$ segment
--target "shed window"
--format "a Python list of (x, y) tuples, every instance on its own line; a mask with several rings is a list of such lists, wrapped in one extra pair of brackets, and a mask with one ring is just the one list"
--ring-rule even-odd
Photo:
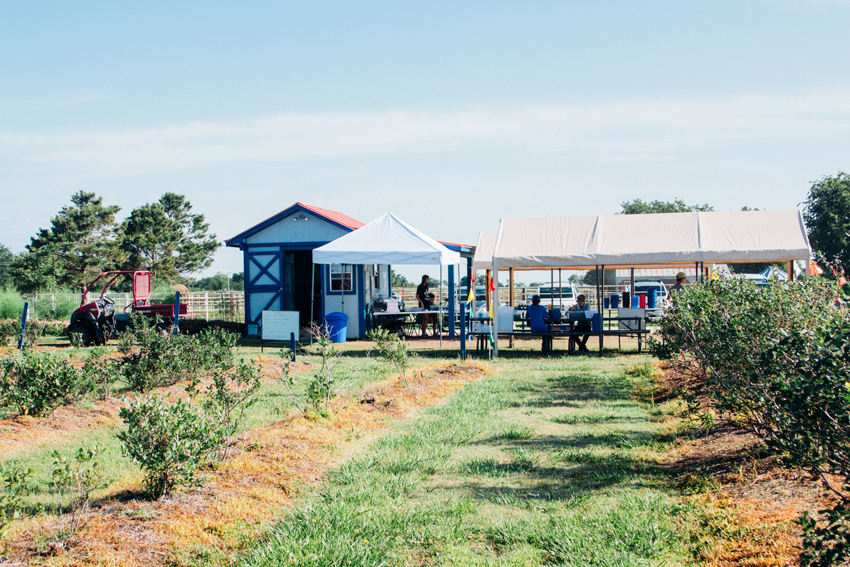
[(336, 264), (331, 266), (331, 270), (330, 279), (331, 291), (344, 292), (351, 291), (352, 289), (353, 268), (351, 264)]

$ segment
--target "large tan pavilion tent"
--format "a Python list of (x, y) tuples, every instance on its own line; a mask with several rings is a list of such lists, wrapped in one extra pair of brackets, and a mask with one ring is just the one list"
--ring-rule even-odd
[[(803, 261), (808, 264), (811, 256), (806, 229), (800, 210), (781, 211), (704, 212), (545, 218), (501, 219), (490, 266), (480, 265), (491, 270), (498, 290), (498, 270), (533, 270), (565, 268), (574, 269), (598, 269), (661, 266), (690, 266), (713, 263)], [(498, 306), (498, 297), (494, 293), (492, 300)], [(494, 354), (499, 353), (497, 339)], [(480, 258), (476, 255), (476, 270)]]

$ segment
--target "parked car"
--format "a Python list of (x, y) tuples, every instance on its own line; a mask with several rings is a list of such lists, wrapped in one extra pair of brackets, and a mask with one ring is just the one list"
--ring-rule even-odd
[(547, 306), (559, 307), (560, 303), (560, 309), (565, 310), (572, 306), (576, 303), (576, 299), (580, 292), (578, 288), (575, 284), (568, 284), (560, 287), (544, 286), (540, 287), (538, 293), (541, 299), (541, 304)]

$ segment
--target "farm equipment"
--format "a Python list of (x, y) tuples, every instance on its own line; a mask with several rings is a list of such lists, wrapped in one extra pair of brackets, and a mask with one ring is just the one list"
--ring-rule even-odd
[[(84, 291), (80, 307), (72, 313), (66, 332), (69, 336), (73, 333), (79, 334), (82, 344), (86, 346), (106, 344), (110, 337), (127, 329), (131, 322), (130, 315), (137, 314), (142, 316), (156, 318), (156, 326), (164, 331), (174, 323), (174, 304), (151, 305), (149, 301), (151, 290), (151, 274), (147, 271), (108, 271), (99, 275)], [(113, 300), (107, 296), (108, 289), (123, 275), (131, 275), (132, 283), (133, 301), (123, 308), (123, 312), (117, 313)], [(107, 282), (97, 300), (89, 301), (89, 294), (97, 282), (106, 278)], [(180, 304), (180, 313), (182, 317), (188, 313), (186, 304)]]

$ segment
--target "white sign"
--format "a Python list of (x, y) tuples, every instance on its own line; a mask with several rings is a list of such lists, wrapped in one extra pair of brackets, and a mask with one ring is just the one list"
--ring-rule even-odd
[(290, 334), (294, 333), (297, 341), (300, 330), (299, 322), (300, 318), (300, 313), (295, 311), (264, 311), (262, 313), (262, 340), (273, 340), (286, 341), (290, 340)]

